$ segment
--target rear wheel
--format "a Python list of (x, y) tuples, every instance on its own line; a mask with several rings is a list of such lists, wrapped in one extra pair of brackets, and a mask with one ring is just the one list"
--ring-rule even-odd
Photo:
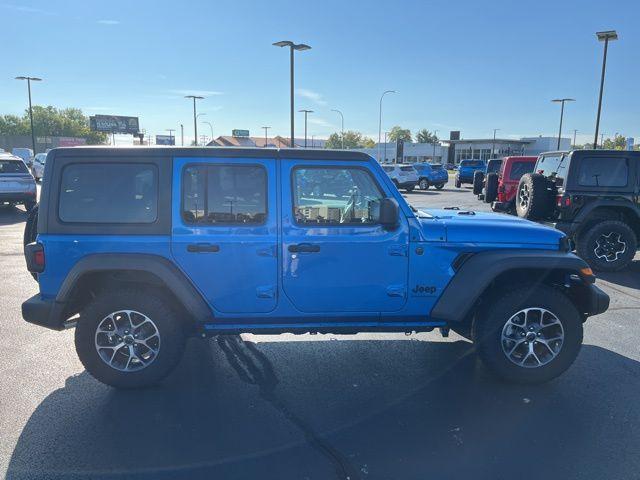
[(426, 178), (422, 178), (419, 182), (419, 188), (422, 190), (428, 190), (429, 186), (429, 182)]
[(519, 383), (539, 383), (551, 380), (567, 370), (574, 361), (580, 350), (583, 338), (582, 320), (578, 311), (570, 300), (561, 292), (553, 288), (543, 285), (535, 287), (529, 285), (515, 290), (495, 300), (473, 324), (474, 337), (481, 360), (493, 373), (504, 379)]
[(581, 234), (577, 240), (577, 252), (594, 270), (603, 271), (616, 271), (624, 268), (630, 264), (634, 257), (637, 249), (637, 238), (632, 228), (622, 221), (607, 220), (598, 223)]
[(412, 192), (413, 191), (415, 187), (413, 186), (409, 186), (411, 187), (407, 187), (404, 189), (408, 192)]
[(498, 173), (493, 172), (486, 175), (484, 202), (487, 203), (491, 203), (497, 198), (498, 190)]
[(522, 176), (519, 183), (516, 199), (516, 208), (518, 216), (532, 220), (547, 218), (551, 214), (553, 206), (553, 199), (554, 193), (547, 178), (540, 174), (533, 174), (529, 173)]
[(473, 193), (476, 195), (480, 195), (478, 194), (482, 193), (484, 178), (485, 178), (484, 172), (478, 170), (474, 172), (473, 179)]
[(170, 304), (159, 295), (151, 291), (142, 289), (108, 289), (99, 294), (82, 313), (75, 331), (75, 342), (77, 353), (86, 370), (100, 382), (119, 388), (134, 388), (150, 386), (158, 382), (168, 375), (181, 359), (185, 343), (185, 335), (179, 319)]
[(434, 186), (436, 187), (435, 188), (438, 190), (442, 190), (444, 188), (444, 184), (438, 184)]

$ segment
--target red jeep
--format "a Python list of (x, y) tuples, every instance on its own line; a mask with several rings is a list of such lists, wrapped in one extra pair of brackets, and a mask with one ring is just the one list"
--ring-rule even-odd
[(487, 179), (486, 195), (491, 198), (493, 211), (497, 211), (511, 213), (515, 213), (515, 200), (520, 179), (524, 174), (532, 172), (534, 168), (537, 158), (536, 156), (510, 156), (504, 158), (500, 171), (496, 175), (497, 179), (492, 182)]

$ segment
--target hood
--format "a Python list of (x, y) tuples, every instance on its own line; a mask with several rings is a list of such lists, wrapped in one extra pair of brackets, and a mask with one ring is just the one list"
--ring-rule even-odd
[(501, 243), (530, 245), (534, 244), (559, 246), (560, 239), (565, 236), (562, 232), (546, 226), (513, 216), (499, 213), (472, 212), (465, 210), (427, 209), (423, 211), (433, 218), (418, 218), (426, 232), (434, 222), (444, 227), (446, 241), (453, 243)]

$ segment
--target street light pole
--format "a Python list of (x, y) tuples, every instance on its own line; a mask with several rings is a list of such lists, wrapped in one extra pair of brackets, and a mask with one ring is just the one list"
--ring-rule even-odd
[(195, 146), (198, 146), (197, 119), (196, 110), (196, 100), (200, 100), (205, 98), (203, 96), (191, 95), (186, 95), (185, 98), (189, 98), (193, 99), (193, 110), (194, 132), (194, 136)]
[(290, 47), (290, 114), (291, 132), (290, 136), (291, 148), (295, 148), (294, 139), (295, 132), (294, 123), (294, 50), (302, 51), (311, 49), (310, 45), (302, 44), (296, 44), (291, 41), (281, 41), (273, 43), (273, 45), (279, 47)]
[(203, 122), (202, 123), (209, 125), (211, 133), (211, 140), (213, 141), (214, 136), (213, 132), (213, 128), (211, 123), (207, 121)]
[(576, 135), (578, 130), (576, 129), (574, 129), (573, 132), (574, 133), (573, 138), (573, 149), (575, 149), (576, 145)]
[(432, 161), (435, 161), (435, 152), (437, 135), (438, 130), (434, 130), (433, 135), (433, 146)]
[(339, 114), (341, 118), (341, 147), (344, 151), (344, 118), (343, 114), (340, 110), (336, 109), (334, 109), (330, 110)]
[(389, 132), (386, 132), (385, 130), (384, 139), (384, 161), (379, 163), (386, 163), (387, 151), (387, 136)]
[(557, 150), (560, 150), (561, 137), (562, 131), (563, 119), (563, 115), (565, 102), (571, 102), (575, 101), (575, 99), (569, 98), (562, 98), (560, 99), (553, 99), (552, 102), (555, 103), (561, 103), (561, 111), (559, 129), (557, 144)]
[(495, 150), (495, 144), (496, 136), (496, 132), (500, 130), (501, 129), (495, 129), (494, 127), (493, 132), (493, 138), (491, 154), (490, 158), (494, 158)]
[(262, 128), (264, 129), (265, 133), (265, 141), (264, 148), (267, 148), (268, 144), (268, 129), (272, 128), (269, 126), (263, 126)]
[(594, 149), (597, 149), (598, 134), (599, 130), (601, 113), (602, 102), (604, 83), (605, 77), (607, 53), (608, 49), (608, 44), (610, 40), (613, 41), (618, 39), (617, 31), (604, 31), (595, 33), (599, 41), (604, 41), (604, 49), (602, 67), (600, 87), (595, 131), (594, 142)]
[[(396, 91), (392, 90), (388, 90), (383, 92), (380, 98), (379, 107), (379, 126), (378, 147), (378, 159), (380, 156), (380, 145), (382, 134), (382, 126), (381, 128), (382, 120), (382, 102), (385, 95), (391, 93), (396, 93)], [(386, 156), (386, 140), (385, 142), (385, 158)]]
[(31, 130), (32, 144), (33, 155), (37, 154), (36, 148), (36, 144), (35, 139), (33, 117), (32, 109), (31, 86), (31, 81), (42, 81), (42, 79), (37, 77), (19, 76), (14, 78), (17, 80), (26, 80), (28, 85), (28, 91), (29, 113)]
[(307, 116), (309, 113), (313, 113), (313, 110), (309, 110), (303, 109), (298, 111), (301, 113), (304, 113), (304, 140), (304, 148), (307, 148)]
[(181, 134), (181, 146), (184, 146), (184, 125), (182, 124), (180, 124)]

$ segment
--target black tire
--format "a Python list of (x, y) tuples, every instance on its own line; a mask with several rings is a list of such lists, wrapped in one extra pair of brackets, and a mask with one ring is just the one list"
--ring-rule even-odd
[(498, 190), (498, 174), (494, 172), (487, 174), (485, 184), (485, 188), (484, 203), (492, 203), (497, 198)]
[(438, 184), (434, 186), (436, 187), (435, 188), (438, 190), (442, 190), (444, 188), (444, 184)]
[(428, 190), (430, 185), (428, 179), (426, 178), (421, 178), (418, 185), (421, 190)]
[(582, 258), (596, 271), (618, 271), (628, 266), (634, 258), (638, 246), (637, 238), (632, 228), (624, 222), (613, 220), (606, 220), (598, 223), (581, 233), (577, 239), (577, 253)]
[(553, 209), (554, 193), (551, 183), (547, 178), (540, 174), (534, 173), (527, 173), (521, 177), (516, 196), (516, 208), (518, 216), (524, 218), (532, 220), (536, 220), (548, 218), (551, 214)]
[[(473, 329), (473, 336), (480, 359), (491, 372), (508, 381), (519, 383), (539, 383), (548, 381), (558, 376), (568, 369), (576, 358), (581, 348), (583, 337), (583, 326), (580, 314), (569, 298), (560, 291), (545, 285), (526, 285), (510, 292), (492, 302), (474, 322)], [(536, 334), (537, 328), (530, 333), (529, 328), (521, 330), (527, 332), (512, 356), (519, 361), (524, 357), (525, 366), (518, 365), (508, 357), (505, 349), (511, 349), (516, 342), (507, 341), (503, 346), (503, 329), (510, 318), (523, 309), (535, 307), (543, 308), (554, 314), (561, 325), (564, 338), (562, 344), (549, 342), (553, 347), (547, 351)], [(548, 358), (548, 363), (533, 367), (538, 357), (529, 356), (531, 349), (542, 359)], [(553, 336), (558, 336), (558, 325), (539, 330)], [(517, 329), (512, 329), (514, 338), (519, 338)], [(553, 349), (559, 349), (554, 358), (551, 353)], [(530, 334), (534, 339), (526, 340)], [(545, 323), (550, 324), (548, 316)]]
[(23, 235), (23, 246), (33, 242), (36, 240), (37, 232), (37, 226), (39, 206), (36, 203), (28, 212)]
[(459, 178), (456, 177), (455, 180), (455, 187), (457, 188), (461, 188), (461, 183), (459, 179)]
[[(154, 385), (168, 375), (181, 359), (186, 341), (183, 326), (171, 305), (160, 295), (150, 290), (130, 288), (128, 289), (107, 289), (96, 296), (81, 314), (75, 333), (75, 344), (77, 353), (86, 370), (98, 381), (117, 388), (139, 388)], [(154, 323), (159, 335), (158, 353), (147, 365), (135, 371), (123, 371), (110, 366), (100, 355), (96, 346), (96, 330), (101, 323), (108, 315), (125, 310), (132, 310), (144, 314)], [(121, 364), (129, 358), (127, 346), (127, 352), (120, 350), (124, 356)], [(124, 320), (120, 324), (127, 324)]]
[(485, 177), (484, 172), (478, 170), (474, 172), (473, 179), (473, 194), (476, 195), (480, 194), (482, 192), (484, 179)]
[(26, 211), (29, 212), (36, 206), (37, 202), (33, 201), (27, 201), (23, 203), (24, 206)]

